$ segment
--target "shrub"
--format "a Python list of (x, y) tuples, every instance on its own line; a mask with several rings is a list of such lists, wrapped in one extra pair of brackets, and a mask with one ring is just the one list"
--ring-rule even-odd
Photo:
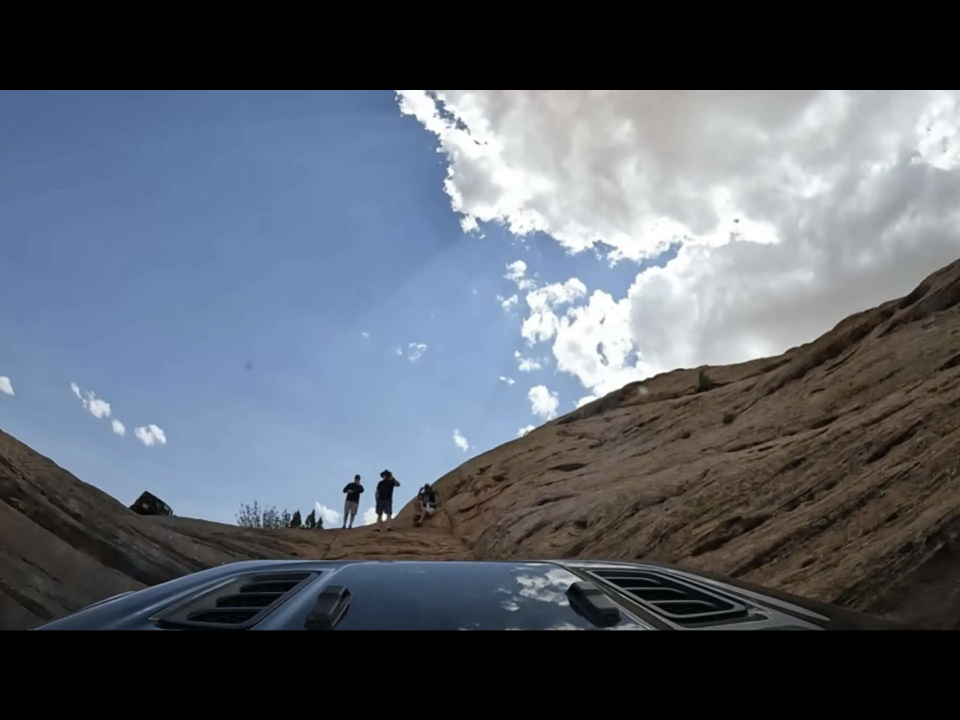
[(256, 500), (251, 504), (243, 504), (236, 516), (236, 524), (241, 527), (260, 529), (281, 529), (292, 528), (324, 529), (322, 518), (317, 518), (315, 510), (310, 510), (305, 523), (299, 510), (292, 512), (286, 510), (280, 511), (274, 506), (261, 506)]
[(277, 529), (289, 527), (290, 515), (287, 511), (280, 512), (275, 506), (262, 507), (255, 501), (251, 504), (242, 505), (236, 517), (238, 526), (249, 528), (266, 529)]
[(713, 387), (712, 381), (708, 375), (705, 368), (701, 368), (698, 377), (698, 382), (696, 388), (696, 392), (699, 393), (705, 392), (709, 390)]

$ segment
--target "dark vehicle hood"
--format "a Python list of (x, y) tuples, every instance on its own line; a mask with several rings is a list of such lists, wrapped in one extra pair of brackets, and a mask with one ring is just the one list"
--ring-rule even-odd
[(896, 623), (721, 577), (660, 564), (561, 560), (521, 562), (313, 561), (245, 561), (206, 570), (146, 589), (109, 599), (34, 630), (151, 630), (174, 629), (263, 630), (304, 629), (318, 613), (326, 615), (324, 629), (351, 630), (835, 630), (914, 629)]

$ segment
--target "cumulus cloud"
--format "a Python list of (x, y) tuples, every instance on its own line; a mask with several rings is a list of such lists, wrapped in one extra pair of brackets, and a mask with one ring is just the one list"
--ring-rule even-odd
[(4, 376), (0, 376), (0, 392), (7, 395), (11, 396), (15, 395), (12, 385), (11, 381), (8, 377)]
[(532, 425), (529, 425), (519, 429), (518, 432), (517, 437), (522, 437), (530, 432), (536, 428)]
[[(506, 264), (506, 272), (503, 277), (513, 283), (519, 291), (527, 291), (534, 290), (537, 286), (537, 281), (533, 278), (527, 277), (527, 265), (522, 259)], [(499, 294), (495, 297), (505, 311), (511, 311), (518, 307), (520, 296), (516, 292), (508, 296)]]
[[(449, 164), (444, 187), (466, 231), (497, 221), (519, 235), (542, 231), (571, 253), (593, 251), (613, 262), (652, 260), (673, 247), (677, 256), (662, 267), (644, 266), (623, 298), (569, 279), (548, 296), (528, 288), (528, 317), (521, 332), (528, 343), (550, 343), (559, 370), (575, 375), (594, 398), (628, 382), (677, 367), (734, 362), (779, 352), (815, 338), (849, 314), (910, 291), (925, 275), (958, 258), (960, 241), (960, 91), (607, 91), (468, 91), (397, 91), (400, 108), (436, 135)], [(513, 265), (512, 282), (529, 277), (529, 268)]]
[(533, 414), (543, 418), (547, 420), (551, 420), (557, 416), (557, 410), (559, 406), (559, 399), (557, 393), (549, 390), (545, 385), (537, 385), (530, 389), (528, 396)]
[(168, 442), (164, 431), (155, 424), (151, 424), (147, 426), (134, 428), (134, 436), (147, 446), (164, 445)]
[(314, 510), (316, 518), (322, 518), (324, 528), (339, 527), (342, 523), (342, 514), (318, 502), (315, 502)]
[(498, 294), (496, 297), (497, 301), (500, 302), (501, 306), (504, 310), (509, 311), (518, 306), (519, 301), (519, 297), (516, 293), (508, 297)]
[(509, 377), (503, 376), (499, 376), (499, 380), (507, 384), (507, 385), (511, 385), (515, 384), (515, 380)]
[(541, 363), (535, 359), (531, 358), (524, 358), (519, 351), (515, 351), (514, 356), (518, 363), (518, 369), (522, 372), (530, 372), (542, 369)]
[(81, 402), (85, 410), (96, 418), (100, 419), (109, 418), (111, 415), (111, 407), (109, 403), (96, 397), (92, 391), (82, 391), (76, 383), (71, 383), (70, 387), (72, 391)]
[(552, 350), (559, 370), (576, 376), (592, 394), (580, 400), (579, 405), (602, 396), (630, 382), (640, 380), (655, 371), (649, 364), (639, 359), (631, 317), (632, 308), (630, 299), (616, 300), (607, 292), (595, 291), (585, 305), (571, 309), (562, 317), (552, 316), (552, 321), (545, 324), (546, 330), (541, 340), (553, 339)]
[(365, 511), (360, 519), (360, 525), (371, 525), (376, 523), (377, 517), (374, 507), (370, 507)]
[(467, 440), (461, 433), (458, 429), (455, 429), (453, 433), (453, 440), (457, 447), (461, 449), (462, 451), (467, 452), (469, 448), (469, 444)]
[(505, 278), (516, 284), (519, 290), (533, 290), (536, 286), (536, 281), (532, 278), (526, 277), (528, 266), (523, 260), (518, 260), (507, 264)]
[(586, 295), (587, 287), (579, 280), (575, 278), (562, 283), (551, 284), (528, 293), (525, 299), (529, 309), (529, 315), (522, 325), (521, 335), (531, 345), (548, 340), (556, 335), (561, 320), (556, 311), (563, 306), (573, 303)]
[(111, 422), (112, 431), (116, 434), (120, 436), (124, 436), (126, 432), (126, 427), (118, 420), (114, 418)]

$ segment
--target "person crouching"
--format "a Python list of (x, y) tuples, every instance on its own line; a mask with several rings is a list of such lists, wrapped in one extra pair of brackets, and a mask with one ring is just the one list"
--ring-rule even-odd
[(437, 494), (433, 487), (427, 482), (419, 491), (417, 500), (418, 500), (417, 508), (418, 514), (414, 521), (417, 526), (422, 525), (426, 518), (434, 515), (437, 510)]

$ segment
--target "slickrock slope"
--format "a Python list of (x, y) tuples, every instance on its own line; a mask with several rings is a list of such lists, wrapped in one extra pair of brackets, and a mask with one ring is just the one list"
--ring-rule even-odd
[[(706, 368), (714, 387), (697, 394), (698, 370), (679, 370), (627, 387), (468, 462), (436, 482), (444, 507), (425, 529), (414, 529), (410, 506), (401, 511), (394, 534), (378, 534), (367, 528), (348, 531), (252, 531), (198, 520), (140, 516), (0, 432), (0, 628), (28, 627), (115, 593), (235, 559), (274, 557), (493, 559), (571, 556), (663, 560), (712, 570), (850, 607), (941, 628), (960, 626), (960, 260), (928, 278), (910, 295), (848, 318), (823, 337), (780, 356), (734, 366)], [(397, 470), (405, 486), (418, 483)]]
[(342, 558), (353, 556), (381, 559), (457, 559), (472, 558), (472, 554), (457, 537), (436, 531), (392, 532), (388, 543), (371, 529), (310, 531), (306, 530), (267, 531), (246, 529), (206, 521), (172, 517), (141, 517), (98, 489), (83, 482), (5, 433), (0, 432), (0, 630), (29, 628), (118, 593), (155, 584), (190, 572), (236, 560), (262, 558)]
[(464, 464), (437, 482), (438, 493), (447, 500), (442, 521), (482, 559), (572, 556), (617, 559), (649, 558), (706, 569), (839, 604), (945, 629), (960, 626), (960, 260), (929, 277), (909, 296), (847, 318), (819, 340), (776, 357), (706, 370), (717, 388), (697, 394), (698, 370), (678, 370), (620, 390)]

